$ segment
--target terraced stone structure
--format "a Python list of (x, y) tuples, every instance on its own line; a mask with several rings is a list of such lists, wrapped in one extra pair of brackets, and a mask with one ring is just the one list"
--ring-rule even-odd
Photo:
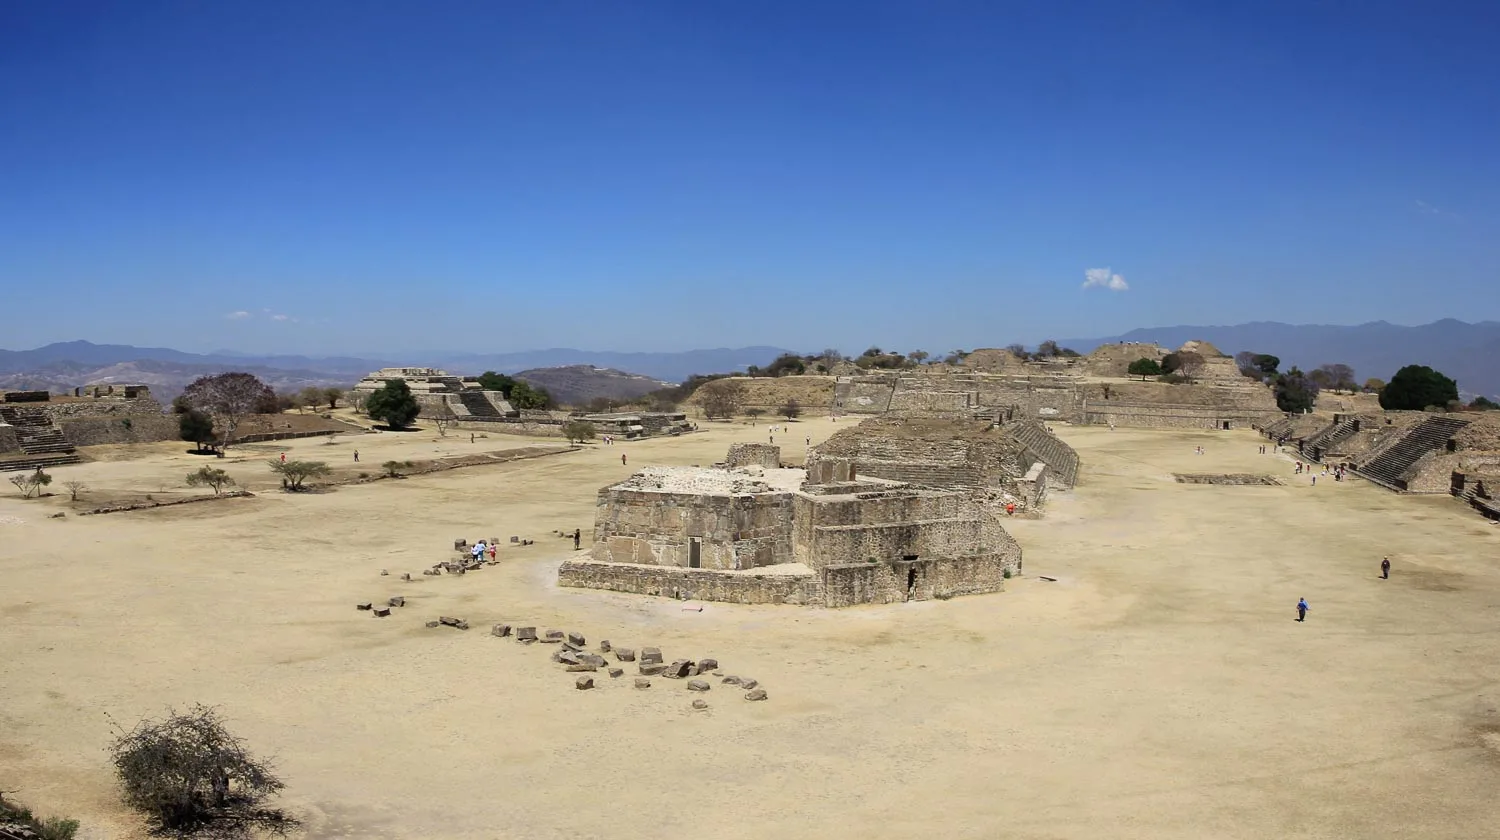
[(848, 463), (825, 459), (819, 469), (744, 467), (651, 467), (599, 492), (591, 559), (564, 561), (559, 570), (559, 584), (679, 598), (750, 603), (782, 603), (832, 607), (926, 599), (1002, 591), (1005, 578), (1020, 571), (1021, 550), (994, 515), (963, 491), (927, 489), (901, 482), (855, 475)]
[(1079, 463), (1077, 453), (1034, 420), (1021, 420), (998, 426), (988, 420), (898, 415), (866, 419), (854, 427), (841, 430), (808, 453), (808, 470), (815, 470), (824, 460), (847, 461), (860, 476), (872, 476), (930, 488), (1001, 494), (997, 501), (1032, 509), (1041, 506), (1049, 486), (1072, 487), (1077, 480)]
[(576, 415), (572, 418), (593, 424), (597, 433), (622, 439), (681, 434), (693, 429), (684, 412), (621, 412), (617, 413), (583, 414)]
[(480, 385), (477, 377), (458, 377), (439, 369), (420, 367), (383, 368), (371, 373), (355, 385), (352, 391), (359, 402), (397, 378), (405, 382), (421, 407), (420, 417), (449, 416), (460, 421), (522, 421), (522, 413), (511, 406), (501, 392), (484, 390)]
[(155, 442), (177, 439), (178, 422), (166, 414), (145, 385), (104, 385), (76, 389), (72, 395), (54, 395), (44, 391), (8, 392), (0, 397), (0, 470), (26, 470), (71, 464), (80, 461), (76, 447), (102, 444)]
[(1204, 360), (1190, 383), (1176, 384), (1130, 378), (1125, 369), (1140, 357), (1160, 362), (1167, 350), (1150, 344), (1106, 344), (1086, 357), (1022, 361), (1005, 350), (977, 349), (959, 366), (938, 365), (838, 378), (835, 386), (834, 409), (844, 414), (877, 415), (894, 412), (940, 416), (992, 416), (995, 411), (1013, 410), (1018, 417), (1084, 424), (1163, 428), (1230, 429), (1271, 422), (1281, 416), (1269, 387), (1240, 375), (1234, 361), (1207, 342), (1189, 341), (1178, 352), (1199, 354)]

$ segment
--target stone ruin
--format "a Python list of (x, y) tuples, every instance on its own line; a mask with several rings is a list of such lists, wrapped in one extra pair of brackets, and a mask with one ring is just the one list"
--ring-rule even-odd
[(71, 395), (54, 395), (47, 391), (13, 391), (0, 394), (0, 470), (28, 470), (77, 463), (76, 447), (105, 444), (156, 442), (179, 439), (178, 419), (164, 414), (162, 405), (153, 398), (147, 385), (122, 385), (76, 387)]
[(1105, 344), (1085, 357), (1023, 360), (1006, 350), (986, 349), (972, 351), (961, 366), (939, 365), (838, 377), (835, 387), (834, 410), (838, 414), (881, 415), (894, 412), (909, 415), (998, 418), (1001, 412), (1013, 412), (1017, 418), (1127, 427), (1203, 429), (1247, 428), (1252, 424), (1272, 421), (1281, 416), (1269, 387), (1240, 375), (1234, 361), (1206, 342), (1189, 341), (1177, 352), (1197, 352), (1205, 359), (1192, 384), (1174, 384), (1128, 377), (1128, 364), (1142, 357), (1160, 361), (1168, 350), (1153, 344)]
[(1175, 482), (1189, 484), (1232, 486), (1279, 486), (1283, 483), (1270, 475), (1246, 474), (1174, 474)]
[(521, 420), (521, 412), (513, 408), (501, 392), (483, 390), (476, 377), (458, 377), (439, 369), (420, 367), (384, 368), (371, 373), (353, 386), (352, 393), (354, 401), (361, 401), (393, 380), (404, 380), (421, 408), (420, 417), (448, 416), (461, 421), (488, 421)]
[(959, 490), (991, 497), (1002, 505), (1015, 505), (1024, 511), (1038, 509), (1044, 501), (1049, 487), (1071, 488), (1077, 481), (1079, 462), (1076, 452), (1036, 421), (1020, 420), (997, 426), (992, 421), (954, 417), (891, 415), (866, 419), (855, 426), (842, 429), (808, 453), (808, 469), (811, 474), (827, 462), (847, 462), (858, 475), (876, 477), (928, 488)]
[(599, 492), (590, 559), (565, 561), (559, 568), (559, 584), (678, 598), (746, 603), (786, 603), (832, 607), (917, 600), (1002, 591), (1005, 579), (1021, 571), (1021, 549), (994, 514), (963, 490), (936, 489), (861, 474), (849, 463), (826, 457), (812, 470), (763, 465), (780, 462), (777, 448), (737, 448), (732, 458), (759, 462), (732, 467), (649, 467)]

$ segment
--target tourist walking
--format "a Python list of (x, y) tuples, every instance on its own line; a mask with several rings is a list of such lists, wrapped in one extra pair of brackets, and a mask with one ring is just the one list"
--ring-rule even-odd
[(581, 529), (575, 529), (573, 536), (574, 547), (575, 551), (580, 549), (581, 543)]
[(1381, 575), (1382, 579), (1389, 579), (1389, 572), (1391, 564), (1388, 556), (1382, 559), (1380, 569), (1381, 567)]
[(490, 544), (488, 548), (488, 554), (491, 561), (495, 561), (497, 554), (497, 544)]
[(1304, 598), (1300, 598), (1296, 607), (1298, 615), (1297, 621), (1300, 622), (1305, 621), (1306, 615), (1310, 608)]
[(280, 455), (280, 461), (282, 464), (286, 464), (286, 454), (283, 450)]
[(357, 449), (353, 451), (353, 459), (355, 463), (359, 462), (359, 452)]
[(627, 463), (627, 458), (626, 454), (622, 453), (621, 458), (622, 465), (626, 465)]

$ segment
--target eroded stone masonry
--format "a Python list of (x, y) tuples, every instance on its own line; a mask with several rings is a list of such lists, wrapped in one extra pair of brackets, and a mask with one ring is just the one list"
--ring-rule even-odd
[(944, 490), (861, 474), (852, 461), (823, 455), (805, 469), (782, 467), (778, 447), (741, 444), (732, 449), (726, 463), (709, 467), (650, 467), (599, 491), (592, 551), (589, 559), (564, 561), (559, 570), (559, 584), (677, 598), (748, 603), (781, 603), (834, 607), (931, 599), (1002, 591), (1005, 579), (1021, 571), (1022, 549), (1002, 526), (1000, 514), (965, 490)]

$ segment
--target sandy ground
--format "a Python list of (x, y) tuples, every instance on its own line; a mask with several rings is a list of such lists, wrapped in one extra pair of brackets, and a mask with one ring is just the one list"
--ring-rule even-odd
[[(283, 802), (307, 821), (309, 837), (408, 838), (904, 838), (936, 832), (951, 838), (1472, 838), (1494, 836), (1500, 820), (1500, 531), (1447, 498), (1402, 498), (1360, 482), (1307, 484), (1247, 432), (1190, 434), (1058, 427), (1084, 458), (1083, 484), (1052, 499), (1047, 519), (1013, 524), (1026, 551), (1025, 574), (1000, 595), (836, 611), (706, 604), (700, 613), (666, 600), (555, 588), (551, 572), (572, 546), (549, 532), (591, 525), (595, 490), (646, 463), (711, 463), (735, 440), (766, 440), (765, 426), (713, 426), (703, 433), (304, 495), (279, 494), (139, 513), (47, 520), (65, 501), (0, 500), (0, 785), (37, 810), (82, 818), (85, 838), (141, 836), (116, 805), (105, 753), (111, 716), (125, 723), (194, 701), (217, 705), (253, 747), (275, 756), (289, 788)], [(708, 712), (693, 712), (684, 684), (660, 679), (646, 692), (600, 674), (598, 690), (580, 692), (541, 647), (488, 636), (492, 621), (528, 622), (634, 647), (659, 644), (669, 658), (716, 656), (727, 672), (761, 679), (772, 699), (752, 704), (715, 683)], [(477, 442), (422, 433), (289, 443), (289, 458), (360, 449), (364, 462), (538, 443), (495, 436)], [(150, 457), (59, 469), (114, 488), (174, 483), (199, 460), (167, 445)], [(504, 549), (502, 565), (460, 577), (398, 579), (450, 554), (453, 538), (496, 535), (536, 538), (536, 546)], [(1270, 472), (1290, 482), (1275, 488), (1175, 484), (1171, 472)], [(820, 418), (794, 424), (789, 457), (846, 425)], [(383, 621), (354, 609), (354, 603), (401, 593), (409, 605)], [(258, 489), (266, 474), (260, 453), (230, 467)], [(468, 633), (422, 625), (439, 614), (462, 615), (476, 626)], [(1292, 621), (1299, 595), (1312, 604), (1308, 623)], [(1393, 555), (1393, 579), (1377, 579), (1381, 554)]]

